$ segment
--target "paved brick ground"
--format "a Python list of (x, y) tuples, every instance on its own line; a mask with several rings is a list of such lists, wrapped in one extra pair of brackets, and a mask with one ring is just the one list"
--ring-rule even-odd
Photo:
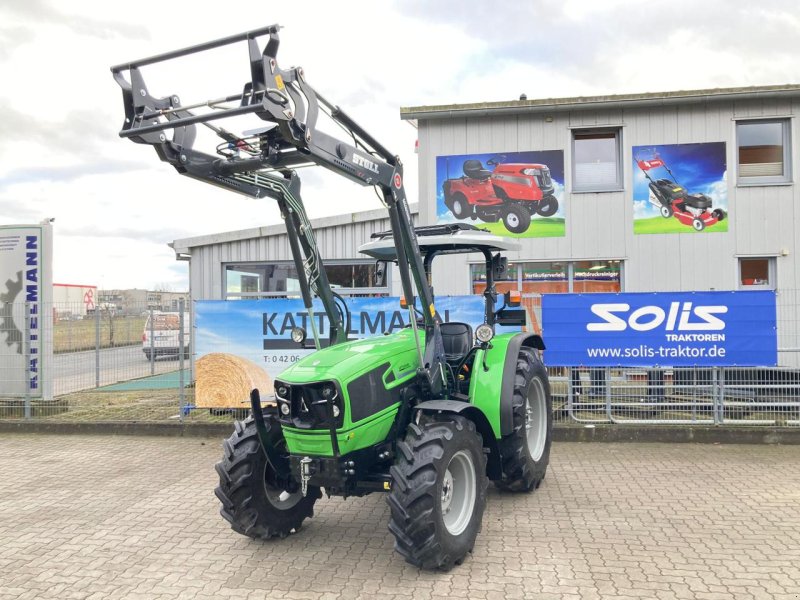
[(392, 550), (392, 539), (386, 528), (388, 509), (380, 494), (361, 499), (319, 501), (316, 517), (299, 533), (281, 541), (255, 542), (233, 533), (217, 514), (218, 504), (212, 493), (219, 442), (199, 439), (5, 435), (0, 444), (0, 598), (160, 599), (273, 598), (520, 598), (589, 600), (594, 598), (707, 599), (715, 598), (797, 600), (800, 596), (800, 447), (637, 444), (558, 444), (554, 448), (550, 472), (542, 488), (532, 496), (492, 493), (474, 555), (450, 573), (424, 573), (404, 563)]

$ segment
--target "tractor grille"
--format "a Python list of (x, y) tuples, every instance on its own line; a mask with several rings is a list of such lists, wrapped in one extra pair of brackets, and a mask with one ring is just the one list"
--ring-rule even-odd
[(329, 415), (333, 414), (333, 426), (338, 429), (342, 426), (344, 410), (341, 393), (337, 384), (332, 381), (304, 384), (291, 384), (275, 381), (275, 395), (278, 406), (278, 415), (281, 423), (294, 427), (304, 429), (328, 429), (330, 425)]
[(552, 187), (552, 181), (549, 169), (545, 167), (541, 168), (540, 183), (540, 188), (548, 188)]

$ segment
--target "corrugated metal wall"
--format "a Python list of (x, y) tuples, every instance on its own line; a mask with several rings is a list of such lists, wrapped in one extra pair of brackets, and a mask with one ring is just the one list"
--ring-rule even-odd
[[(776, 256), (778, 289), (800, 289), (800, 269), (795, 255), (800, 251), (800, 210), (797, 185), (737, 187), (735, 180), (736, 156), (735, 119), (765, 117), (791, 117), (798, 111), (798, 101), (766, 100), (711, 102), (619, 110), (578, 110), (545, 114), (461, 119), (423, 120), (419, 122), (420, 214), (423, 224), (435, 222), (436, 177), (435, 164), (436, 156), (538, 150), (563, 150), (565, 154), (567, 231), (564, 238), (524, 238), (522, 250), (513, 258), (537, 260), (624, 259), (625, 291), (718, 290), (738, 288), (738, 256)], [(632, 146), (711, 142), (726, 142), (730, 222), (729, 233), (640, 235), (633, 234)], [(622, 159), (625, 189), (621, 192), (571, 193), (571, 130), (578, 127), (615, 126), (622, 127)], [(438, 293), (469, 293), (469, 277), (462, 258), (436, 264), (434, 275)], [(792, 151), (792, 173), (799, 173), (797, 146)], [(792, 120), (792, 139), (797, 139), (796, 124)]]
[[(228, 263), (276, 261), (286, 261), (292, 259), (287, 235), (283, 232), (264, 236), (192, 247), (191, 252), (190, 283), (192, 299), (223, 299), (225, 295), (224, 265)], [(358, 253), (358, 247), (370, 240), (371, 233), (391, 229), (388, 215), (384, 218), (351, 221), (336, 219), (342, 223), (331, 226), (315, 227), (315, 235), (323, 260), (369, 258)], [(391, 279), (393, 293), (399, 294), (399, 274), (393, 273)], [(370, 211), (371, 216), (380, 211)]]

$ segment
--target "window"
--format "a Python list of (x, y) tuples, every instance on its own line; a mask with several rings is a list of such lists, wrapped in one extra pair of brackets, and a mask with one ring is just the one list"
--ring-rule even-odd
[[(498, 295), (510, 290), (518, 290), (522, 292), (522, 306), (526, 311), (527, 326), (526, 330), (541, 334), (541, 295), (545, 293), (565, 293), (573, 291), (577, 293), (612, 292), (621, 292), (621, 260), (609, 260), (608, 261), (548, 262), (529, 262), (509, 263), (507, 272), (500, 280), (495, 282)], [(485, 262), (470, 265), (471, 286), (474, 294), (481, 294), (485, 290), (486, 282)]]
[(620, 140), (620, 129), (597, 129), (595, 130), (577, 130), (573, 131), (572, 160), (573, 169), (572, 176), (572, 191), (579, 192), (615, 191), (623, 189), (622, 178)]
[(738, 162), (738, 184), (760, 185), (776, 183), (785, 183), (791, 181), (789, 148), (790, 149), (789, 119), (742, 121), (736, 123), (736, 130)]
[(611, 261), (580, 261), (573, 264), (573, 292), (578, 293), (612, 293), (621, 292), (620, 261), (615, 260)]
[(740, 289), (775, 289), (775, 259), (770, 257), (765, 258), (739, 258), (739, 277)]
[[(293, 263), (288, 262), (278, 263), (246, 263), (225, 265), (225, 282), (226, 298), (280, 296), (299, 295), (300, 291), (298, 275)], [(362, 261), (345, 262), (332, 261), (325, 265), (325, 271), (332, 289), (347, 295), (361, 294), (378, 295), (388, 295), (388, 276), (386, 286), (374, 288), (375, 263)]]
[[(509, 263), (507, 273), (495, 284), (499, 294), (509, 290), (519, 290), (525, 295), (537, 295), (545, 293), (595, 293), (599, 292), (612, 293), (621, 291), (621, 272), (622, 264), (620, 260), (597, 260), (593, 261), (561, 262), (529, 262)], [(485, 267), (483, 263), (470, 265), (473, 294), (481, 294), (485, 289)]]

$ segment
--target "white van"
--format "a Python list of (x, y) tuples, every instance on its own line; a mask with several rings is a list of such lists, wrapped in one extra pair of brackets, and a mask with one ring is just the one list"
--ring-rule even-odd
[[(184, 353), (184, 358), (188, 358), (190, 350), (189, 346), (190, 338), (189, 332), (190, 322), (188, 313), (184, 313), (183, 322), (183, 336), (180, 335), (180, 313), (166, 313), (158, 312), (148, 316), (142, 337), (142, 349), (148, 361), (153, 357), (172, 355), (177, 358), (182, 349)], [(151, 340), (151, 327), (153, 336)]]

